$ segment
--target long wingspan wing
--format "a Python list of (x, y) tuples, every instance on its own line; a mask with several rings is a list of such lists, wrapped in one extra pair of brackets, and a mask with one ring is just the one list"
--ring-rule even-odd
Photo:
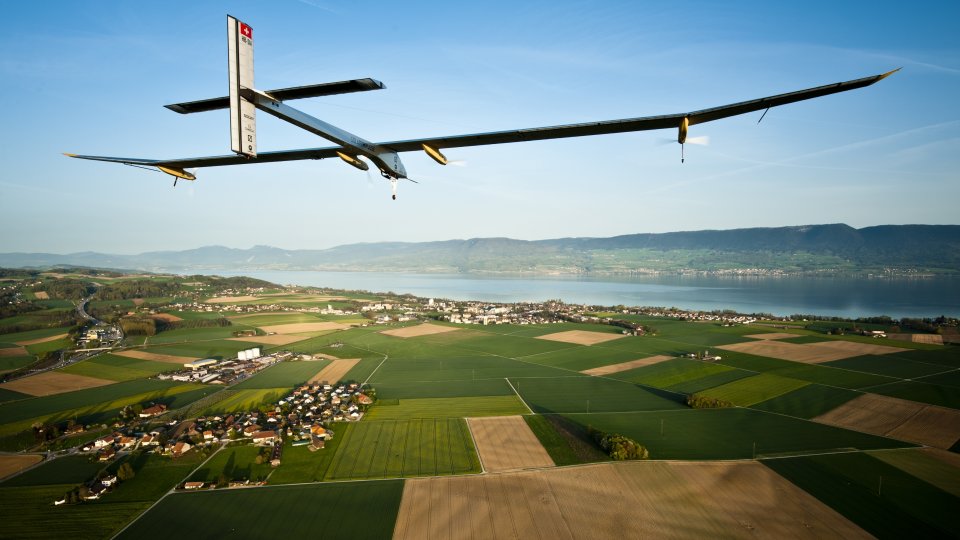
[[(381, 82), (370, 78), (343, 81), (271, 90), (265, 92), (271, 96), (281, 101), (373, 90), (385, 89), (385, 85)], [(216, 98), (165, 105), (170, 110), (183, 114), (188, 114), (229, 108), (229, 97), (224, 96)]]
[[(898, 69), (883, 74), (747, 101), (685, 113), (514, 130), (452, 136), (415, 139), (378, 143), (382, 147), (397, 152), (423, 151), (423, 144), (435, 148), (453, 148), (629, 132), (673, 128), (678, 128), (685, 117), (691, 125), (702, 123), (832, 94), (870, 86), (894, 73)], [(148, 166), (162, 166), (180, 169), (327, 158), (335, 157), (346, 149), (337, 146), (257, 153), (255, 158), (233, 155), (214, 156), (166, 160), (158, 160), (65, 154), (75, 158)]]

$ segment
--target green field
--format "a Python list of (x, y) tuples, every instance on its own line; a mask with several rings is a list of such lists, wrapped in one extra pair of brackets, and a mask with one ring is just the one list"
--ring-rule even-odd
[(53, 501), (62, 498), (65, 492), (74, 488), (75, 484), (0, 488), (0, 517), (0, 538), (11, 539), (38, 539), (61, 538), (101, 540), (110, 537), (134, 516), (149, 507), (150, 503), (115, 502), (108, 507), (102, 504), (82, 504), (54, 506)]
[(222, 475), (227, 481), (242, 480), (260, 481), (266, 478), (273, 470), (269, 461), (259, 464), (254, 461), (260, 452), (261, 448), (244, 443), (240, 445), (225, 447), (215, 454), (190, 476), (189, 481), (198, 481), (216, 484)]
[(511, 378), (512, 383), (529, 407), (535, 412), (542, 413), (638, 411), (665, 410), (685, 408), (683, 395), (639, 386), (632, 383), (599, 377), (579, 376), (552, 378)]
[(201, 414), (218, 413), (216, 412), (230, 413), (250, 411), (259, 409), (260, 406), (268, 404), (276, 404), (279, 399), (291, 393), (292, 389), (288, 387), (278, 388), (235, 390), (230, 390), (230, 395), (224, 399), (219, 400), (205, 408)]
[(814, 384), (810, 384), (797, 389), (767, 400), (752, 405), (753, 408), (799, 418), (810, 419), (825, 413), (863, 394), (855, 391)]
[(456, 381), (439, 381), (400, 383), (380, 383), (375, 385), (379, 399), (398, 399), (435, 398), (496, 396), (515, 395), (505, 379), (499, 379), (491, 379)]
[(12, 344), (18, 342), (26, 341), (45, 338), (61, 334), (67, 334), (71, 327), (58, 327), (56, 328), (48, 328), (12, 333), (0, 334), (0, 343)]
[(956, 518), (960, 499), (896, 467), (864, 453), (799, 457), (787, 459), (765, 460), (764, 464), (828, 505), (870, 533), (880, 538), (944, 538), (960, 536), (960, 520)]
[(869, 392), (925, 403), (956, 409), (960, 409), (960, 387), (935, 384), (919, 381), (904, 381), (868, 388)]
[(733, 375), (723, 375), (732, 372), (736, 373), (740, 378), (752, 375), (752, 373), (722, 365), (703, 362), (691, 359), (678, 358), (610, 375), (612, 378), (659, 388), (668, 388), (707, 377), (722, 375), (726, 377)]
[(0, 388), (0, 403), (25, 399), (29, 399), (35, 397), (30, 395), (21, 393), (6, 389)]
[(232, 387), (232, 389), (239, 390), (262, 389), (288, 387), (292, 390), (294, 386), (303, 384), (329, 364), (330, 360), (321, 360), (319, 361), (311, 361), (281, 362), (267, 368), (247, 379)]
[(163, 372), (179, 370), (183, 367), (176, 364), (143, 360), (107, 354), (103, 354), (81, 362), (75, 363), (58, 371), (92, 377), (117, 381), (123, 381), (151, 377)]
[(78, 484), (94, 478), (97, 472), (106, 466), (91, 456), (77, 455), (79, 456), (67, 456), (51, 460), (2, 483), (0, 487), (12, 487), (35, 486), (71, 484)]
[(189, 524), (190, 536), (200, 538), (215, 538), (240, 535), (251, 538), (269, 538), (281, 534), (285, 537), (302, 538), (314, 537), (327, 531), (342, 533), (353, 539), (382, 539), (391, 537), (396, 520), (403, 489), (403, 480), (281, 486), (258, 489), (219, 490), (211, 492), (177, 494), (167, 497), (118, 536), (123, 539), (169, 539), (170, 523)]
[(198, 389), (200, 385), (186, 384), (169, 381), (151, 380), (134, 380), (93, 388), (49, 396), (33, 398), (10, 403), (0, 404), (0, 423), (5, 424), (3, 428), (8, 428), (9, 424), (26, 420), (56, 417), (69, 418), (73, 416), (80, 417), (116, 409), (128, 404), (141, 403), (152, 400), (159, 400), (177, 393)]
[(557, 466), (579, 464), (583, 462), (577, 455), (571, 446), (570, 442), (554, 428), (544, 415), (524, 415), (523, 419)]
[(311, 451), (308, 446), (293, 446), (288, 441), (284, 446), (281, 466), (272, 473), (269, 479), (270, 484), (287, 484), (323, 481), (348, 427), (346, 423), (337, 423), (332, 425), (333, 438), (325, 441), (325, 448), (315, 451)]
[(397, 405), (378, 404), (367, 412), (363, 420), (395, 420), (429, 418), (454, 418), (492, 416), (505, 416), (529, 413), (527, 409), (515, 395), (502, 396), (446, 398), (401, 399)]
[(890, 355), (877, 355), (873, 356), (861, 356), (828, 362), (821, 365), (871, 373), (899, 378), (917, 378), (943, 372), (950, 369), (940, 365), (917, 361)]
[(951, 465), (942, 459), (935, 457), (923, 449), (906, 449), (895, 451), (883, 451), (867, 452), (873, 457), (894, 466), (911, 475), (931, 484), (956, 497), (960, 497), (960, 467)]
[(665, 411), (625, 414), (569, 414), (563, 415), (583, 426), (591, 426), (602, 431), (620, 433), (632, 438), (648, 448), (652, 459), (751, 459), (754, 455), (754, 443), (757, 457), (794, 453), (823, 452), (853, 448), (868, 450), (872, 449), (911, 447), (915, 445), (760, 411), (740, 408)]
[(528, 357), (523, 360), (543, 365), (575, 371), (581, 371), (597, 367), (630, 361), (638, 358), (637, 353), (603, 347), (602, 345), (589, 347), (569, 345), (569, 348)]
[(434, 352), (432, 357), (424, 358), (396, 358), (391, 356), (374, 375), (370, 382), (376, 386), (381, 383), (403, 384), (424, 381), (466, 381), (480, 379), (502, 379), (506, 377), (550, 377), (570, 375), (570, 372), (514, 360), (509, 358), (491, 356), (443, 357)]
[(143, 350), (148, 352), (195, 358), (215, 358), (220, 360), (224, 359), (235, 358), (238, 351), (258, 346), (257, 344), (248, 342), (224, 340), (225, 339), (172, 343), (153, 346), (154, 338), (150, 337), (147, 341), (148, 347)]
[(664, 389), (685, 394), (694, 394), (712, 388), (755, 375), (753, 372), (736, 369), (720, 372), (693, 379), (672, 385)]
[(327, 478), (333, 480), (365, 478), (383, 478), (463, 474), (481, 471), (479, 462), (466, 421), (457, 418), (425, 419), (378, 421), (367, 421), (349, 425), (342, 435), (342, 440), (327, 473)]
[(737, 380), (724, 385), (706, 390), (701, 394), (740, 406), (748, 406), (780, 396), (808, 385), (808, 382), (767, 373), (763, 373), (755, 376)]
[(723, 351), (723, 357), (722, 364), (747, 370), (772, 374), (830, 386), (836, 386), (856, 390), (897, 380), (890, 377), (868, 373), (835, 368), (822, 365), (806, 364), (728, 351)]
[(0, 374), (16, 370), (28, 366), (38, 360), (37, 358), (31, 355), (25, 355), (23, 356), (10, 356), (0, 357)]

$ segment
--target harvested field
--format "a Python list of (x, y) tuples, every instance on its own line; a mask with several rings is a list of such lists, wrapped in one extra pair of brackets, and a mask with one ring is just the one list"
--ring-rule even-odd
[(78, 390), (114, 384), (114, 381), (67, 373), (50, 371), (4, 383), (1, 388), (35, 396), (45, 396)]
[(650, 357), (606, 366), (604, 366), (581, 371), (583, 374), (594, 376), (602, 376), (625, 371), (654, 364), (672, 359), (672, 357), (663, 355), (658, 355)]
[(33, 293), (36, 299), (41, 300), (48, 300), (49, 296), (48, 292), (44, 291), (38, 291)]
[(264, 344), (271, 345), (278, 345), (280, 346), (305, 340), (310, 338), (310, 336), (293, 335), (273, 334), (275, 335), (228, 338), (229, 340)]
[(116, 355), (144, 360), (181, 364), (189, 363), (195, 361), (197, 358), (153, 353), (140, 350), (129, 350), (119, 352), (111, 353)]
[(802, 344), (780, 342), (773, 340), (761, 340), (756, 341), (717, 346), (717, 348), (767, 357), (805, 363), (818, 363), (838, 360), (855, 356), (889, 354), (908, 350), (900, 348), (836, 340), (816, 343)]
[(250, 301), (254, 300), (258, 300), (261, 298), (254, 296), (250, 296), (248, 295), (246, 296), (219, 297), (214, 298), (210, 298), (204, 301), (206, 303), (229, 303)]
[(380, 334), (403, 338), (408, 338), (443, 333), (460, 330), (459, 328), (436, 325), (425, 323), (419, 325), (383, 331)]
[(750, 462), (725, 463), (635, 462), (465, 477), (414, 479), (406, 481), (394, 535), (394, 539), (451, 538), (749, 538), (761, 537), (864, 538), (871, 537), (845, 518), (761, 464)]
[(23, 346), (27, 346), (54, 341), (68, 337), (68, 333), (63, 333), (56, 335), (30, 340), (16, 342), (17, 345)]
[(769, 340), (786, 339), (799, 337), (799, 334), (783, 333), (770, 332), (772, 333), (767, 333), (748, 335), (742, 336), (744, 337), (759, 340)]
[(26, 356), (30, 353), (22, 346), (18, 346), (16, 347), (8, 347), (0, 348), (0, 357)]
[(960, 437), (960, 411), (874, 394), (865, 394), (838, 407), (827, 413), (813, 419), (818, 422), (922, 444), (948, 450)]
[(934, 344), (941, 345), (944, 343), (944, 336), (931, 334), (889, 334), (888, 338), (893, 340), (906, 341), (916, 343)]
[(167, 322), (175, 322), (184, 320), (180, 317), (167, 313), (158, 313), (151, 315), (151, 318)]
[(538, 336), (536, 339), (569, 343), (583, 345), (593, 345), (626, 337), (622, 334), (618, 334), (577, 330), (566, 331)]
[(342, 359), (332, 360), (330, 364), (325, 367), (315, 375), (309, 379), (308, 383), (317, 383), (327, 381), (332, 384), (341, 381), (344, 376), (361, 360), (359, 359)]
[(279, 334), (291, 334), (312, 332), (330, 330), (339, 330), (349, 328), (349, 326), (333, 322), (314, 322), (310, 323), (301, 323), (264, 326), (260, 328), (266, 332), (271, 332)]
[(277, 312), (258, 312), (250, 313), (239, 315), (231, 315), (226, 318), (231, 320), (235, 320), (254, 317), (258, 317), (274, 315), (290, 315), (290, 312), (281, 311)]
[(16, 473), (41, 461), (43, 457), (37, 454), (7, 454), (5, 455), (0, 455), (0, 479)]
[(555, 466), (554, 462), (521, 416), (506, 416), (504, 417), (468, 418), (467, 423), (472, 433), (484, 470), (488, 472), (499, 472), (519, 469)]
[(887, 433), (889, 437), (912, 442), (916, 442), (937, 448), (950, 449), (960, 438), (960, 411), (929, 405), (901, 425)]

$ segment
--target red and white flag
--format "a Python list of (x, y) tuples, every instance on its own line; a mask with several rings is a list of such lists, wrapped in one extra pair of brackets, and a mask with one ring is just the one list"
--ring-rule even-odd
[(252, 28), (248, 25), (242, 22), (240, 22), (240, 30), (241, 34), (249, 39), (252, 39)]

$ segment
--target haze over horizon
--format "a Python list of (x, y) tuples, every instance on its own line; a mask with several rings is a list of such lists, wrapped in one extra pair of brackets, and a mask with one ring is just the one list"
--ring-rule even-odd
[[(844, 223), (856, 228), (886, 224), (957, 224), (960, 154), (960, 51), (953, 29), (960, 5), (946, 2), (908, 9), (901, 4), (784, 6), (765, 3), (658, 5), (603, 3), (374, 4), (347, 9), (331, 2), (305, 0), (280, 4), (167, 2), (161, 6), (108, 2), (76, 2), (55, 7), (20, 4), (7, 6), (0, 94), (8, 104), (1, 142), (6, 168), (0, 183), (1, 252), (78, 252), (137, 253), (214, 245), (320, 249), (359, 242), (444, 240), (453, 238), (506, 237), (527, 240), (568, 237), (604, 237), (637, 233)], [(904, 70), (872, 87), (772, 109), (758, 126), (757, 113), (693, 127), (691, 136), (710, 135), (712, 146), (688, 146), (684, 165), (672, 130), (447, 150), (466, 167), (440, 167), (421, 154), (402, 154), (409, 174), (421, 184), (402, 183), (398, 201), (390, 201), (388, 183), (333, 160), (200, 169), (197, 183), (183, 182), (174, 190), (168, 177), (118, 165), (67, 160), (60, 152), (155, 158), (228, 154), (228, 123), (224, 111), (182, 116), (162, 108), (165, 104), (226, 94), (225, 14), (229, 13), (250, 24), (256, 34), (256, 82), (263, 89), (367, 77), (384, 81), (387, 90), (297, 101), (295, 107), (374, 141), (489, 131), (681, 112), (877, 74), (902, 66)], [(325, 146), (328, 142), (260, 114), (260, 151)]]

